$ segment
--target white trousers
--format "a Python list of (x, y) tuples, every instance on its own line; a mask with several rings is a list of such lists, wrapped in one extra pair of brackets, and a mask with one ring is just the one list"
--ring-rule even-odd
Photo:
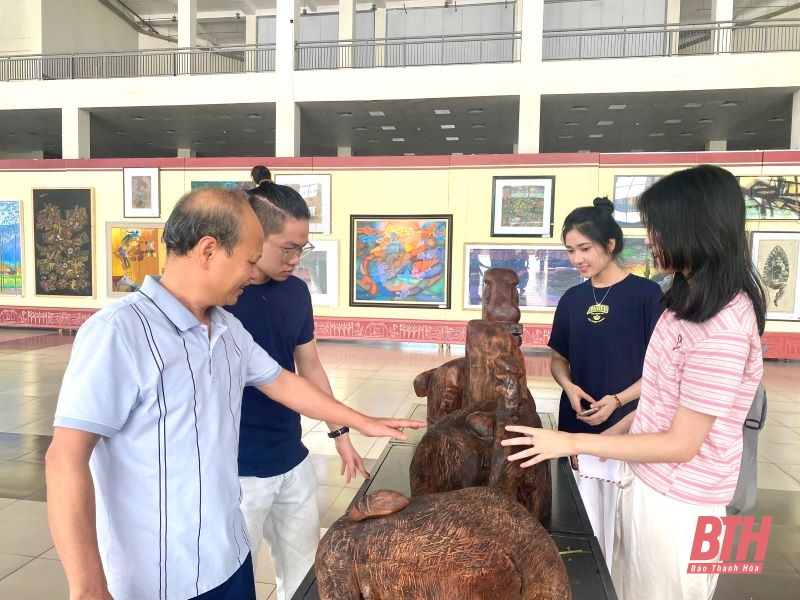
[(578, 472), (573, 470), (577, 485), (594, 533), (598, 540), (609, 570), (612, 568), (617, 500), (619, 488), (615, 483), (601, 480), (588, 478), (579, 476)]
[(317, 497), (317, 480), (309, 454), (297, 467), (282, 475), (264, 478), (256, 477), (241, 477), (242, 499), (241, 506), (251, 546), (254, 570), (257, 564), (262, 538), (268, 542), (276, 577), (277, 600), (290, 600), (313, 565), (316, 551), (320, 537), (320, 524)]
[(612, 572), (612, 578), (619, 600), (711, 600), (717, 583), (718, 574), (687, 573), (698, 516), (725, 516), (725, 506), (695, 505), (669, 498), (653, 490), (636, 478), (628, 465), (624, 463), (616, 523), (616, 540)]

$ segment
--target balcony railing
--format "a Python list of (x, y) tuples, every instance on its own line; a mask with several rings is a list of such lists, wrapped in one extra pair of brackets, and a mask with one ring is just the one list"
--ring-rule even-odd
[(771, 20), (757, 23), (725, 22), (685, 25), (670, 25), (547, 31), (543, 33), (543, 60), (558, 60), (716, 54), (791, 51), (800, 51), (800, 20)]
[(316, 42), (298, 42), (296, 46), (296, 70), (420, 66), (512, 62), (519, 61), (519, 43), (522, 35), (518, 32), (488, 34), (432, 36), (357, 40), (339, 40)]
[(0, 81), (43, 79), (70, 79), (160, 76), (195, 74), (216, 74), (275, 71), (275, 45), (269, 45), (215, 48), (195, 48), (133, 51), (129, 52), (51, 55), (31, 55), (0, 57)]

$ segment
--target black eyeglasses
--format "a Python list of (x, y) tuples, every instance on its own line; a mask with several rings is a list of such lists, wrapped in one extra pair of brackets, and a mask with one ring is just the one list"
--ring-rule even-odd
[(304, 246), (300, 248), (285, 248), (281, 247), (282, 255), (282, 260), (287, 263), (296, 258), (303, 260), (302, 259), (310, 254), (315, 249), (314, 245), (309, 242)]

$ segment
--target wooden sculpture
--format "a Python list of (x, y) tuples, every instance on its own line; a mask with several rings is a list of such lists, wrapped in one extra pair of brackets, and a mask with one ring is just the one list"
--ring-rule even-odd
[(449, 492), (408, 498), (399, 493), (382, 490), (361, 498), (346, 515), (335, 521), (321, 541), (316, 556), (316, 575), (320, 600), (421, 600), (570, 600), (571, 592), (564, 564), (554, 543), (542, 525), (520, 505), (499, 491), (488, 488), (469, 488)]

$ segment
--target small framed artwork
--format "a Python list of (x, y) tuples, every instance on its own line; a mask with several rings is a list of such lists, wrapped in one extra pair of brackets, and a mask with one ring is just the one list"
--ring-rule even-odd
[(494, 176), (493, 182), (491, 235), (515, 237), (527, 236), (548, 237), (552, 235), (553, 220), (554, 185), (555, 177), (550, 176), (528, 177), (506, 177)]
[(752, 220), (800, 220), (800, 176), (796, 175), (789, 176), (772, 176), (738, 177), (739, 183), (745, 200), (746, 210), (746, 218)]
[(298, 174), (280, 174), (275, 177), (275, 183), (289, 186), (297, 190), (307, 203), (311, 216), (309, 229), (311, 233), (331, 234), (331, 174), (302, 175)]
[(124, 180), (124, 218), (146, 218), (151, 217), (158, 218), (160, 215), (159, 168), (124, 168), (123, 172)]
[(21, 235), (22, 227), (21, 202), (17, 200), (0, 200), (0, 295), (10, 295), (19, 296), (23, 295), (23, 247)]
[(162, 240), (163, 224), (125, 222), (127, 223), (108, 223), (107, 228), (107, 262), (108, 266), (107, 289), (109, 296), (119, 296), (139, 289), (147, 275), (161, 275), (166, 262), (166, 247)]
[(614, 176), (614, 217), (621, 227), (643, 227), (638, 206), (638, 199), (644, 191), (660, 179), (661, 175), (637, 175), (633, 176)]
[(374, 306), (428, 308), (450, 308), (450, 291), (452, 244), (452, 215), (383, 216), (353, 215), (351, 219), (350, 288), (350, 306)]
[(644, 278), (650, 279), (657, 283), (661, 284), (667, 276), (660, 272), (654, 263), (651, 250), (645, 246), (645, 238), (642, 236), (625, 236), (623, 250), (618, 256), (618, 262), (624, 271)]
[(800, 320), (800, 286), (798, 286), (798, 266), (800, 262), (800, 233), (754, 232), (751, 238), (751, 251), (753, 260), (767, 293), (767, 320)]
[(521, 311), (554, 311), (561, 297), (566, 290), (585, 281), (578, 271), (570, 263), (566, 249), (562, 246), (471, 244), (465, 244), (465, 256), (464, 309), (482, 309), (483, 276), (489, 268), (507, 268), (516, 272), (519, 278), (519, 306)]
[(35, 281), (35, 291), (37, 295), (94, 297), (93, 238), (93, 189), (33, 189), (33, 223), (35, 251), (34, 261)]
[(310, 292), (313, 305), (334, 307), (338, 306), (339, 247), (338, 240), (312, 240), (315, 249), (307, 256), (303, 258), (296, 268), (294, 274), (306, 283)]

